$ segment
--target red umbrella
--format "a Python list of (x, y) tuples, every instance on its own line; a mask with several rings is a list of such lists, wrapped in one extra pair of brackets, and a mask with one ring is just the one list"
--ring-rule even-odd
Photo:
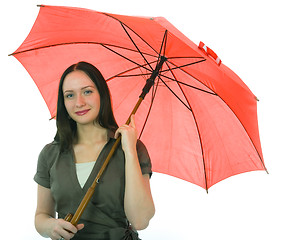
[(218, 182), (233, 175), (254, 170), (265, 170), (258, 129), (257, 116), (257, 98), (234, 72), (224, 65), (214, 52), (202, 43), (198, 47), (165, 19), (161, 17), (154, 18), (116, 15), (78, 8), (51, 6), (41, 6), (39, 14), (31, 31), (20, 47), (12, 54), (22, 63), (37, 85), (48, 107), (52, 118), (56, 113), (57, 88), (60, 76), (68, 66), (80, 61), (90, 62), (99, 68), (108, 83), (112, 95), (114, 112), (119, 124), (124, 123), (136, 103), (145, 83), (161, 59), (163, 65), (150, 93), (146, 96), (137, 113), (137, 126), (140, 131), (140, 137), (147, 147), (151, 157), (154, 171), (171, 175), (191, 182), (206, 189)]

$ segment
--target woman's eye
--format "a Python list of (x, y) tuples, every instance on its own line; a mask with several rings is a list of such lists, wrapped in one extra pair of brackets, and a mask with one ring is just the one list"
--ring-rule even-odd
[(84, 93), (86, 95), (88, 95), (92, 93), (92, 91), (90, 90), (85, 90)]
[(73, 97), (73, 94), (67, 94), (66, 93), (65, 98), (69, 99)]

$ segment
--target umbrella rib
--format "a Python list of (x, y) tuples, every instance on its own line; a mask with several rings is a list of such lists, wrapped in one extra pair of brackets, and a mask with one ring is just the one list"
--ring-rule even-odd
[[(186, 96), (179, 83), (180, 83), (177, 79), (177, 78), (174, 74), (174, 73), (170, 67), (168, 63), (166, 63), (167, 67), (172, 71), (170, 71), (174, 78), (174, 80), (178, 85), (178, 86), (184, 97), (189, 106), (182, 101), (179, 96), (176, 95), (167, 85), (159, 76), (159, 78), (166, 86), (172, 93), (175, 97), (179, 99), (187, 108), (191, 113), (195, 122), (196, 128), (198, 134), (201, 150), (203, 165), (205, 180), (205, 187), (208, 194), (207, 176), (206, 173), (206, 168), (205, 159), (204, 155), (203, 148), (202, 140), (198, 125), (195, 115), (192, 109), (191, 105), (188, 100)], [(202, 90), (205, 92), (207, 91)], [(203, 89), (198, 89), (201, 90)]]
[(151, 108), (152, 109), (155, 97), (158, 87), (158, 80), (156, 86), (157, 87), (153, 86), (152, 92), (151, 101), (148, 112), (146, 116), (145, 121), (142, 128), (140, 133), (139, 135), (139, 139), (140, 139), (142, 135), (148, 120), (151, 112)]
[(116, 77), (123, 77), (121, 78), (128, 77), (133, 77), (144, 76), (148, 76), (151, 74), (149, 73), (145, 73), (133, 74), (123, 75), (124, 73), (129, 72), (135, 69), (139, 69), (137, 68), (133, 68), (118, 74), (118, 75), (113, 76), (107, 79), (106, 81), (108, 81)]
[(218, 96), (216, 93), (207, 91), (207, 90), (202, 89), (191, 85), (180, 81), (176, 79), (174, 79), (170, 77), (164, 75), (160, 75), (161, 77), (166, 78), (172, 81), (179, 83), (188, 87), (190, 87), (203, 92), (213, 95)]
[(195, 57), (189, 56), (178, 56), (176, 57), (170, 57), (168, 58), (169, 60), (174, 59), (197, 59), (195, 58), (206, 59), (204, 57), (200, 57), (196, 56)]
[[(8, 56), (13, 56), (17, 54), (19, 54), (36, 50), (44, 49), (47, 48), (60, 46), (65, 45), (82, 44), (93, 44), (97, 45), (106, 46), (114, 47), (122, 49), (127, 50), (134, 52), (138, 52), (136, 50), (120, 46), (109, 44), (97, 42), (67, 42), (63, 43), (53, 44), (50, 45), (42, 46), (29, 49), (24, 50), (17, 52), (13, 52), (15, 53), (8, 54)], [(144, 53), (145, 55), (155, 57), (157, 58), (157, 56), (148, 53)]]
[[(154, 84), (152, 87), (152, 90), (151, 101), (148, 112), (146, 116), (145, 121), (143, 125), (142, 129), (139, 135), (139, 139), (142, 135), (144, 130), (150, 115), (151, 111), (151, 110), (153, 106), (154, 101), (158, 87), (159, 81), (157, 81), (156, 86), (156, 88)], [(158, 57), (157, 63), (159, 62), (160, 54), (159, 55), (159, 59)], [(158, 79), (161, 71), (161, 70), (160, 71), (158, 75)]]
[(145, 67), (145, 65), (142, 65), (132, 60), (121, 54), (120, 54), (112, 49), (103, 44), (101, 44), (101, 45), (112, 52), (125, 59), (135, 64), (140, 68), (143, 68), (147, 70), (148, 71), (153, 71), (150, 69)]
[[(202, 59), (202, 60), (195, 62), (194, 62), (180, 66), (176, 66), (175, 64), (168, 61), (169, 63), (173, 64), (176, 67), (171, 68), (168, 64), (168, 67), (169, 69), (161, 71), (164, 72), (171, 71), (172, 73), (172, 70), (179, 69), (183, 71), (191, 76), (195, 79), (198, 80), (188, 73), (187, 73), (182, 69), (181, 68), (195, 64), (200, 63), (206, 61), (206, 59)], [(182, 84), (187, 86), (201, 91), (210, 94), (218, 96), (217, 95), (216, 93), (201, 89), (196, 87), (180, 81), (178, 81), (176, 77), (172, 78), (169, 77), (164, 75), (159, 75), (162, 77), (164, 77), (173, 81), (175, 81)], [(196, 58), (198, 57), (181, 57), (183, 58)], [(176, 58), (178, 58), (179, 57), (173, 57), (173, 59)], [(167, 59), (169, 60), (171, 58)]]
[(167, 32), (168, 32), (166, 29), (164, 36), (164, 51), (163, 55), (165, 56), (165, 54), (167, 43)]
[(134, 41), (128, 32), (126, 28), (125, 28), (123, 23), (121, 22), (120, 22), (122, 27), (128, 36), (131, 41), (138, 51), (144, 60), (149, 66), (152, 71), (153, 69), (143, 54)]
[[(132, 77), (139, 76), (150, 75), (150, 73), (146, 73), (134, 74), (124, 75), (124, 74), (140, 68), (142, 66), (136, 66), (136, 67), (126, 70), (111, 77), (105, 80), (108, 81), (109, 81), (117, 77)], [(149, 63), (152, 64), (158, 61), (156, 60)], [(147, 64), (143, 65), (144, 66)]]
[[(127, 33), (130, 39), (136, 47), (137, 48), (139, 52), (147, 63), (144, 65), (142, 66), (148, 65), (151, 67), (151, 63), (152, 64), (156, 62), (159, 63), (160, 58), (162, 50), (163, 48), (165, 53), (166, 43), (167, 35), (167, 31), (166, 29), (163, 39), (159, 53), (159, 55), (156, 61), (148, 62), (142, 53), (138, 48), (128, 33)], [(113, 79), (115, 77), (130, 77), (139, 76), (150, 75), (150, 73), (133, 74), (129, 75), (121, 75), (127, 72), (129, 72), (136, 69), (140, 68), (141, 66), (139, 66), (123, 72), (116, 75), (107, 79), (107, 81)], [(117, 52), (114, 53), (118, 54)]]
[(158, 52), (145, 40), (137, 33), (131, 28), (126, 24), (120, 20), (115, 17), (110, 15), (106, 13), (102, 13), (105, 14), (107, 16), (112, 18), (116, 20), (122, 25), (123, 25), (129, 29), (136, 35), (148, 46), (156, 53)]
[(160, 50), (158, 56), (158, 63), (159, 63), (162, 50), (164, 51), (163, 56), (165, 56), (166, 45), (167, 41), (167, 30), (165, 30), (165, 31), (161, 45)]
[[(168, 61), (169, 63), (177, 67), (171, 69), (171, 70), (178, 69), (178, 68), (185, 73), (190, 76), (194, 79), (198, 81), (200, 83), (204, 85), (204, 86), (212, 91), (214, 95), (218, 96), (218, 94), (206, 85), (203, 83), (198, 79), (191, 74), (184, 70), (185, 69), (180, 68), (184, 66), (180, 66), (180, 67), (173, 63), (169, 61)], [(200, 62), (195, 62), (195, 63), (199, 63)], [(201, 62), (203, 61), (199, 61)], [(208, 91), (207, 92), (208, 94)]]
[[(118, 21), (121, 25), (124, 30), (129, 38), (140, 54), (143, 58), (146, 63), (148, 64), (151, 69), (152, 72), (153, 70), (153, 69), (143, 54), (134, 41), (128, 32), (126, 28), (130, 29), (130, 31), (131, 31), (137, 36), (148, 46), (156, 53), (158, 52), (146, 41), (137, 33), (131, 28), (127, 25), (115, 17), (110, 15), (106, 13), (104, 13), (105, 15), (110, 17)], [(162, 50), (164, 44), (164, 53), (166, 48), (167, 30), (165, 30), (165, 31), (159, 54), (158, 61), (159, 63), (160, 55), (160, 54)]]
[[(151, 101), (148, 112), (146, 116), (145, 121), (141, 130), (140, 134), (139, 135), (139, 139), (142, 135), (144, 130), (150, 115), (151, 111), (151, 110), (153, 106), (154, 101), (158, 87), (159, 81), (157, 81), (156, 86), (156, 88), (154, 84), (153, 84), (152, 88), (152, 92)], [(165, 33), (164, 38), (160, 51), (161, 52), (163, 44), (164, 40), (165, 42), (166, 35)], [(159, 63), (160, 55), (160, 53), (157, 61), (157, 65)], [(161, 68), (158, 74), (158, 79), (161, 71)]]
[(181, 100), (181, 98), (167, 85), (166, 82), (161, 79), (161, 77), (158, 78), (161, 80), (161, 81), (170, 91), (184, 106), (189, 110), (191, 111), (191, 109), (187, 104), (182, 101), (184, 100)]
[(181, 68), (189, 66), (200, 63), (206, 61), (206, 60), (205, 58), (201, 58), (201, 60), (194, 62), (186, 64), (179, 66), (176, 65), (172, 63), (175, 67), (174, 67), (170, 69), (163, 70), (162, 72), (166, 72), (172, 70), (178, 69), (178, 68), (182, 70)]

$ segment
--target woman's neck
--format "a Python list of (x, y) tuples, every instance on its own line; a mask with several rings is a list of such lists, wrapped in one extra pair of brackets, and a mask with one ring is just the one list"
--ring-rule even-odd
[(78, 125), (77, 128), (77, 143), (75, 144), (95, 144), (103, 142), (107, 142), (108, 138), (108, 130), (102, 127), (97, 124), (93, 124), (89, 125)]

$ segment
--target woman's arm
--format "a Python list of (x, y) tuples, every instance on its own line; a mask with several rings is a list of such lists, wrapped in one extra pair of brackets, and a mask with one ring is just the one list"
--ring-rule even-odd
[(120, 133), (122, 136), (122, 145), (125, 155), (126, 167), (125, 169), (126, 173), (125, 198), (124, 202), (125, 208), (125, 212), (128, 219), (132, 225), (135, 229), (140, 230), (145, 229), (148, 225), (150, 220), (153, 216), (155, 212), (155, 209), (150, 188), (149, 178), (149, 174), (142, 175), (137, 153), (136, 146), (137, 138), (137, 134), (134, 121), (134, 116), (132, 116), (130, 126), (124, 125), (119, 128), (114, 136), (117, 137)]
[[(132, 163), (126, 163), (126, 175), (125, 198), (124, 202), (125, 206), (125, 212), (128, 219), (132, 225), (136, 230), (140, 230), (144, 229), (148, 226), (150, 219), (155, 215), (155, 209), (150, 189), (149, 178), (149, 174), (142, 175), (141, 170), (138, 171), (136, 164)], [(129, 162), (136, 161), (137, 160), (132, 160)]]
[(55, 206), (53, 198), (50, 189), (38, 185), (37, 206), (35, 216), (35, 226), (40, 235), (44, 237), (49, 237), (54, 240), (60, 239), (62, 237), (67, 240), (71, 239), (77, 231), (83, 228), (83, 224), (78, 224), (77, 228), (70, 223), (62, 219), (55, 219)]

